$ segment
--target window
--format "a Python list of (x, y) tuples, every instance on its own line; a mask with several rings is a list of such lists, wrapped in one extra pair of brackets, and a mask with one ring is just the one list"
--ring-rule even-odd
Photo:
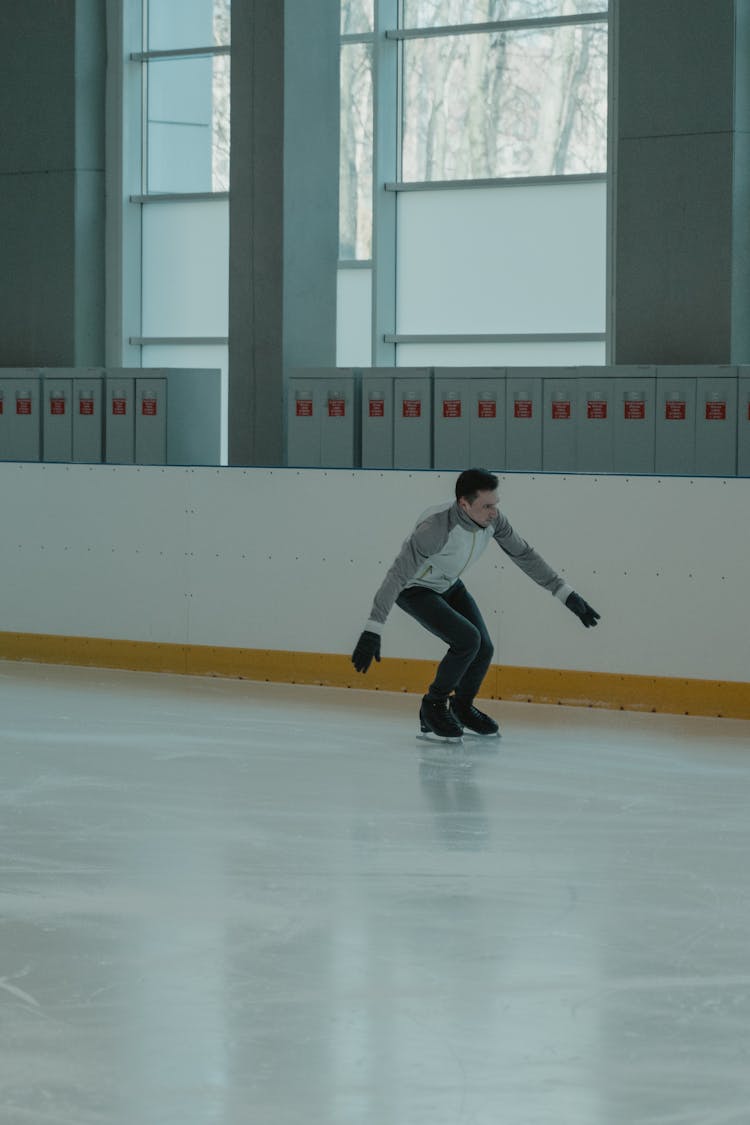
[(372, 45), (368, 42), (342, 43), (341, 54), (340, 196), (340, 258), (344, 260), (366, 260), (371, 257), (372, 245), (373, 103)]
[(337, 355), (339, 364), (368, 366), (371, 361), (372, 245), (373, 223), (374, 105), (374, 0), (342, 0), (341, 12), (340, 85), (339, 268), (337, 314)]
[(589, 13), (600, 13), (607, 8), (601, 0), (403, 0), (403, 27), (408, 28), (430, 28), (489, 22), (532, 20), (553, 17), (573, 17)]
[[(230, 142), (230, 0), (120, 0), (122, 17), (123, 111), (121, 124), (123, 197), (120, 242), (122, 289), (120, 323), (121, 355), (109, 359), (127, 366), (218, 368), (222, 371), (222, 417), (226, 419), (228, 310), (228, 205)], [(222, 461), (226, 461), (226, 420), (223, 426)]]
[[(608, 0), (410, 0), (377, 4), (374, 12), (360, 0), (342, 0), (342, 132), (339, 362), (346, 364), (592, 364), (605, 362)], [(394, 18), (381, 27), (385, 11)]]
[(606, 172), (607, 61), (606, 24), (566, 25), (408, 40), (403, 45), (403, 117), (402, 180), (427, 181), (561, 175)]

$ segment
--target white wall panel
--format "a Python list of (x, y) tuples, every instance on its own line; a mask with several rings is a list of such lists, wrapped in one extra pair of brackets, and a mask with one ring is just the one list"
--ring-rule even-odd
[[(368, 614), (372, 596), (417, 516), (425, 507), (451, 497), (455, 473), (331, 470), (110, 467), (0, 464), (0, 506), (4, 533), (0, 541), (0, 620), (5, 631), (292, 650), (349, 653)], [(502, 506), (513, 524), (603, 615), (599, 628), (586, 631), (559, 602), (530, 582), (502, 553), (491, 548), (465, 579), (487, 616), (500, 664), (745, 681), (750, 663), (750, 637), (742, 610), (746, 597), (746, 480), (508, 474), (501, 478)], [(443, 648), (396, 608), (383, 634), (386, 657), (438, 658)]]
[(0, 549), (4, 579), (0, 618), (3, 630), (118, 639), (135, 639), (181, 643), (184, 639), (187, 620), (186, 575), (186, 545), (189, 475), (142, 467), (19, 465), (3, 465), (1, 510), (5, 532)]
[(346, 269), (338, 269), (337, 282), (337, 367), (370, 367), (372, 362), (372, 271), (368, 269)]
[(533, 342), (439, 343), (397, 344), (397, 365), (408, 367), (431, 366), (492, 366), (497, 367), (514, 366), (542, 366), (546, 367), (580, 365), (602, 366), (605, 362), (605, 345), (603, 341), (564, 341), (560, 342), (532, 341)]
[(398, 242), (397, 331), (401, 333), (505, 333), (604, 332), (605, 322), (606, 266), (606, 186), (602, 183), (583, 183), (400, 193), (398, 200)]
[(191, 337), (226, 336), (228, 331), (228, 201), (217, 201), (154, 203), (144, 207), (142, 230), (143, 255), (142, 335), (158, 337), (186, 336)]

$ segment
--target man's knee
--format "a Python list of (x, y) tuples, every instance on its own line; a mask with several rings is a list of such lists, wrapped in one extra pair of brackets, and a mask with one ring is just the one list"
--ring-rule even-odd
[(482, 636), (479, 630), (470, 622), (466, 622), (464, 626), (458, 631), (454, 637), (452, 645), (453, 650), (462, 655), (473, 658), (477, 655), (482, 647)]

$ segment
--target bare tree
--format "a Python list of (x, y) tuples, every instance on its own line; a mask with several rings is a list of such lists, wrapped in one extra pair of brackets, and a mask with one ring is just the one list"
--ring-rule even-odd
[(340, 199), (340, 256), (345, 259), (361, 259), (371, 257), (373, 116), (372, 54), (368, 44), (346, 44), (341, 49)]
[[(607, 29), (605, 23), (432, 36), (407, 41), (403, 44), (401, 177), (410, 182), (605, 171), (606, 163)], [(346, 44), (342, 49), (341, 78), (341, 256), (367, 258), (371, 252), (372, 132), (372, 57), (364, 44)], [(411, 27), (434, 27), (604, 11), (607, 0), (404, 0), (404, 23)], [(372, 27), (372, 0), (342, 0), (342, 30), (358, 32)]]
[[(448, 35), (408, 41), (404, 50), (403, 176), (410, 181), (562, 174), (573, 171), (604, 171), (606, 144), (606, 29), (599, 25), (569, 26)], [(428, 22), (466, 20), (469, 13), (475, 23), (524, 15), (575, 14), (594, 0), (410, 0), (409, 12)]]
[[(220, 55), (213, 58), (212, 77), (212, 191), (229, 191), (230, 135), (230, 57)], [(213, 17), (213, 36), (215, 44), (229, 44), (231, 32), (231, 0), (214, 0)]]

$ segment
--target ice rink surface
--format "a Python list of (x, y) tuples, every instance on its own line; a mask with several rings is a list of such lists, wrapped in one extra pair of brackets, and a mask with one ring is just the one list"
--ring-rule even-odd
[(747, 1125), (750, 1120), (750, 722), (488, 703), (504, 730), (500, 742), (445, 748), (416, 740), (418, 698), (406, 695), (0, 663), (0, 1122), (4, 1125)]

